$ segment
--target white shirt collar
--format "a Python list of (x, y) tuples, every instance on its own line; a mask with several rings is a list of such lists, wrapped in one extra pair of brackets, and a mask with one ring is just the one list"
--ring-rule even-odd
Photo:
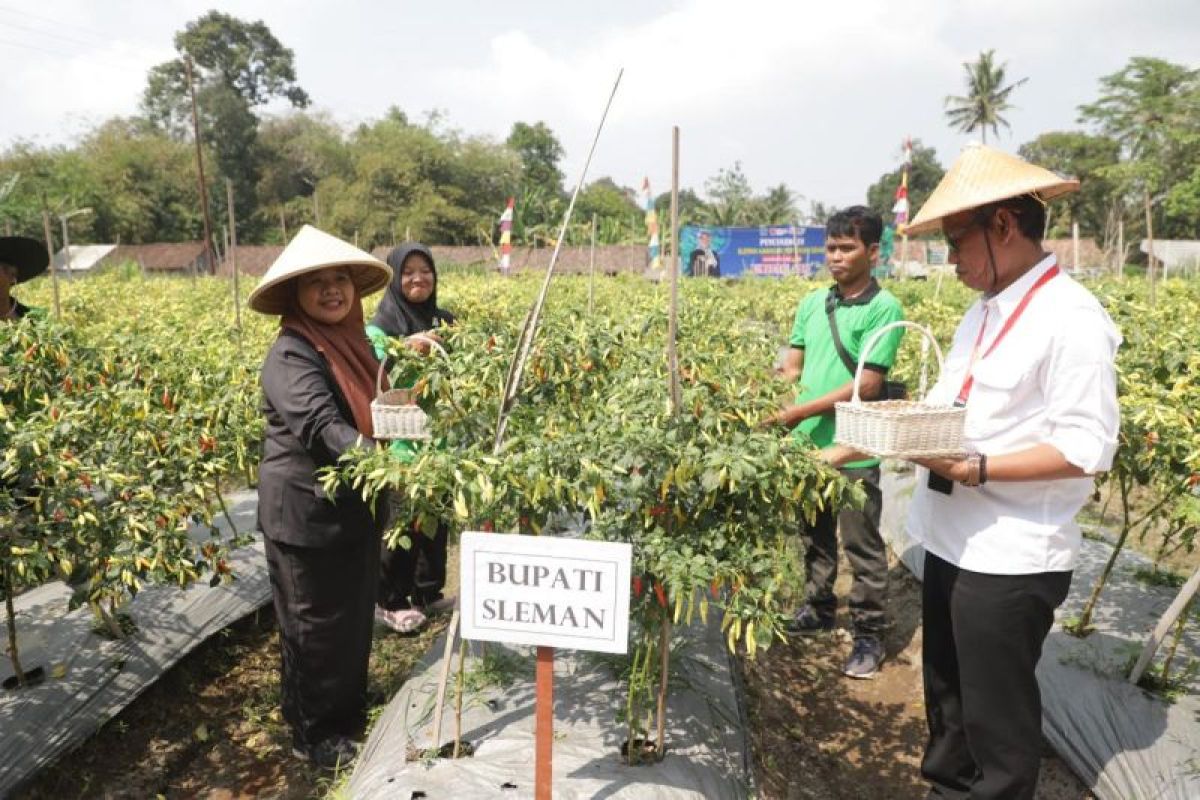
[(1006, 318), (1017, 306), (1036, 282), (1048, 270), (1056, 264), (1056, 257), (1053, 253), (1046, 256), (1005, 289), (994, 295), (985, 295), (982, 300), (986, 304), (993, 304), (1002, 317)]

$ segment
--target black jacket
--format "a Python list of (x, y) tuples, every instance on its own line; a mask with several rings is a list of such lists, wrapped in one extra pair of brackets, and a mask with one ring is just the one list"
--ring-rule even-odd
[[(322, 489), (315, 473), (319, 468), (335, 464), (340, 455), (359, 444), (360, 434), (352, 423), (352, 415), (326, 360), (301, 336), (284, 329), (269, 350), (262, 370), (263, 404), (266, 426), (259, 480), (258, 526), (265, 536), (276, 541), (303, 547), (334, 547), (351, 544), (380, 529), (384, 515), (373, 515), (358, 493), (344, 486), (332, 500)], [(364, 446), (373, 446), (373, 440), (362, 437)]]

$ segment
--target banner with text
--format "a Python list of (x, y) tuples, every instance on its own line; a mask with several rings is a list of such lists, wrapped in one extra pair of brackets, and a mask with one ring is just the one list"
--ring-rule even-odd
[(460, 547), (460, 584), (462, 636), (467, 639), (617, 653), (627, 653), (630, 588), (631, 544), (540, 536), (463, 532)]
[(786, 225), (747, 228), (737, 227), (683, 226), (680, 232), (680, 252), (684, 257), (683, 274), (694, 277), (785, 276), (792, 275), (811, 277), (820, 271), (825, 263), (825, 228), (821, 226), (795, 226)]

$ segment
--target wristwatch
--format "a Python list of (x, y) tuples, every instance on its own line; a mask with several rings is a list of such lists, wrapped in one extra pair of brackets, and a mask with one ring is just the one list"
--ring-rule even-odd
[(967, 468), (967, 476), (962, 482), (963, 485), (969, 487), (977, 487), (983, 485), (987, 480), (987, 458), (985, 454), (974, 452), (968, 454), (966, 458)]

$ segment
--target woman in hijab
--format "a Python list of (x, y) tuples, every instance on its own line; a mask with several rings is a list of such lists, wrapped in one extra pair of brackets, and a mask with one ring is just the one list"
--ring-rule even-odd
[[(447, 523), (439, 522), (436, 533), (432, 536), (420, 531), (411, 531), (412, 548), (382, 546), (376, 618), (381, 623), (401, 633), (412, 633), (425, 625), (427, 613), (453, 607), (454, 598), (443, 598), (449, 530)], [(392, 280), (367, 330), (378, 358), (384, 359), (388, 338), (409, 337), (408, 346), (423, 353), (431, 350), (426, 338), (441, 342), (436, 329), (454, 322), (454, 315), (438, 306), (436, 269), (431, 251), (421, 243), (405, 242), (393, 249), (386, 260), (393, 271)], [(415, 442), (399, 440), (392, 444), (392, 453), (406, 462), (415, 458), (419, 445)]]
[(374, 446), (371, 406), (379, 364), (363, 331), (362, 296), (385, 287), (392, 270), (376, 258), (310, 226), (305, 226), (271, 267), (248, 301), (255, 311), (281, 317), (280, 333), (268, 352), (262, 371), (263, 403), (266, 426), (259, 485), (259, 528), (263, 533), (282, 650), (282, 711), (292, 731), (294, 753), (322, 769), (340, 769), (357, 755), (352, 738), (360, 734), (366, 722), (367, 674), (373, 627), (372, 621), (383, 514), (375, 514), (356, 492), (341, 489), (333, 498), (324, 491), (316, 473), (353, 448)]

